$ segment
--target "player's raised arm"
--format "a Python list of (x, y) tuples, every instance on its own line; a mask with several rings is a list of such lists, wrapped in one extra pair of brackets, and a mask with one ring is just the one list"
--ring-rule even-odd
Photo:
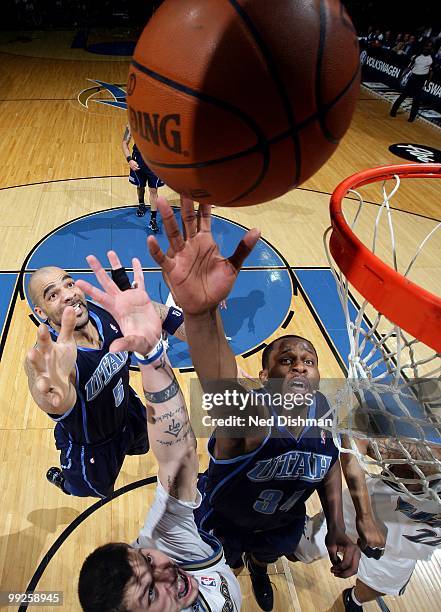
[[(161, 320), (163, 331), (174, 336), (180, 340), (187, 342), (184, 319), (182, 311), (178, 308), (170, 307), (164, 304), (153, 301), (152, 302)], [(117, 254), (113, 251), (109, 251), (108, 256), (111, 267), (111, 277), (120, 290), (124, 291), (132, 288), (128, 275)]]
[(185, 241), (179, 229), (172, 210), (164, 198), (159, 198), (158, 203), (166, 232), (170, 242), (170, 248), (167, 254), (163, 253), (154, 237), (149, 237), (148, 244), (152, 256), (162, 269), (167, 283), (184, 311), (187, 335), (191, 339), (190, 348), (195, 367), (202, 382), (224, 378), (236, 378), (237, 369), (234, 356), (226, 340), (218, 310), (218, 306), (230, 293), (244, 260), (250, 254), (261, 234), (254, 229), (246, 233), (232, 256), (228, 258), (222, 256), (211, 234), (211, 206), (201, 204), (197, 215), (191, 200), (183, 197), (181, 211), (187, 237)]
[(97, 259), (90, 255), (87, 260), (104, 290), (100, 290), (84, 281), (78, 281), (78, 285), (109, 312), (116, 320), (125, 336), (112, 342), (111, 349), (116, 352), (125, 350), (134, 352), (139, 364), (148, 412), (148, 426), (150, 446), (157, 459), (159, 467), (158, 476), (163, 486), (172, 496), (185, 501), (194, 501), (196, 495), (197, 461), (196, 444), (183, 397), (168, 360), (161, 339), (161, 322), (152, 302), (145, 291), (143, 274), (139, 260), (133, 259), (133, 266), (136, 289), (122, 292), (106, 273)]
[[(240, 242), (234, 254), (228, 258), (222, 257), (211, 233), (211, 206), (201, 204), (197, 215), (192, 201), (186, 198), (182, 199), (182, 217), (186, 232), (186, 241), (182, 236), (172, 210), (164, 198), (159, 198), (158, 203), (166, 232), (170, 242), (170, 248), (167, 254), (163, 253), (154, 237), (149, 237), (148, 242), (151, 255), (162, 268), (165, 279), (184, 312), (187, 337), (194, 366), (204, 390), (210, 392), (222, 391), (224, 381), (229, 381), (229, 391), (234, 387), (243, 391), (241, 386), (234, 382), (237, 377), (237, 367), (235, 357), (226, 339), (218, 306), (230, 293), (244, 260), (250, 253), (259, 239), (260, 233), (254, 229), (247, 232)], [(225, 445), (239, 445), (239, 440), (225, 440), (218, 443)]]

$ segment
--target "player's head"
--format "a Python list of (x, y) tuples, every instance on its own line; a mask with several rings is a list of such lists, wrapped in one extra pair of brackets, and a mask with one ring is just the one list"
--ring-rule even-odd
[(429, 55), (431, 54), (433, 49), (433, 45), (432, 41), (429, 40), (424, 43), (422, 53), (424, 55)]
[(84, 562), (80, 573), (78, 590), (80, 602), (85, 612), (178, 612), (191, 606), (197, 598), (198, 584), (192, 576), (183, 570), (168, 556), (155, 548), (136, 549), (124, 543), (109, 543), (95, 550)]
[(262, 369), (259, 375), (260, 380), (265, 384), (271, 381), (281, 381), (283, 393), (297, 393), (302, 394), (318, 388), (320, 379), (317, 353), (312, 343), (308, 340), (302, 337), (294, 335), (285, 335), (275, 340), (266, 346), (262, 354)]
[(89, 322), (89, 314), (86, 299), (84, 294), (75, 284), (75, 282), (70, 275), (64, 270), (57, 267), (48, 266), (36, 270), (31, 276), (28, 286), (28, 290), (29, 296), (34, 306), (34, 310), (37, 315), (48, 322), (54, 329), (59, 330), (61, 325), (62, 313), (67, 306), (73, 306), (76, 314), (76, 323), (75, 330), (80, 330)]

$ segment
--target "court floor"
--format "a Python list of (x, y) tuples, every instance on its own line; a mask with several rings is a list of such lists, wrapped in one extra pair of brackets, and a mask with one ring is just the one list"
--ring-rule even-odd
[[(10, 41), (6, 32), (0, 36), (1, 69), (0, 122), (0, 238), (0, 489), (3, 493), (0, 514), (0, 591), (22, 591), (30, 584), (34, 589), (63, 591), (65, 610), (77, 610), (76, 577), (84, 557), (98, 545), (110, 540), (134, 540), (152, 497), (153, 484), (143, 481), (156, 474), (153, 456), (127, 457), (116, 486), (124, 488), (120, 496), (106, 504), (94, 505), (95, 500), (66, 497), (44, 479), (47, 468), (58, 463), (50, 419), (36, 407), (29, 394), (22, 365), (27, 350), (35, 341), (36, 329), (26, 295), (28, 273), (42, 264), (59, 264), (79, 276), (87, 274), (85, 255), (92, 252), (103, 258), (109, 246), (119, 251), (128, 266), (133, 253), (141, 257), (149, 288), (158, 300), (165, 301), (168, 293), (145, 249), (146, 221), (135, 216), (136, 191), (127, 181), (127, 167), (120, 146), (126, 120), (124, 110), (113, 104), (119, 90), (97, 85), (97, 81), (123, 89), (128, 69), (128, 58), (99, 57), (69, 48), (68, 32), (48, 37), (43, 33), (28, 44)], [(387, 150), (392, 143), (409, 142), (440, 148), (441, 136), (437, 129), (420, 121), (409, 125), (403, 115), (394, 120), (388, 117), (389, 106), (362, 89), (352, 125), (332, 159), (300, 188), (272, 202), (247, 209), (215, 208), (215, 234), (227, 255), (244, 228), (259, 227), (263, 233), (255, 259), (249, 259), (223, 314), (227, 332), (242, 368), (254, 376), (260, 370), (261, 343), (290, 331), (310, 338), (318, 350), (322, 379), (343, 377), (347, 355), (344, 325), (323, 248), (322, 235), (329, 223), (329, 195), (343, 177), (370, 166), (401, 162)], [(351, 581), (339, 582), (331, 576), (327, 559), (308, 567), (281, 560), (271, 570), (275, 593), (275, 610), (343, 610), (339, 594)], [(433, 180), (403, 186), (394, 203), (394, 219), (400, 232), (403, 261), (407, 258), (414, 242), (441, 219), (439, 189)], [(430, 563), (419, 563), (404, 597), (384, 599), (391, 611), (439, 610), (438, 594), (441, 588), (441, 554), (437, 552)], [(428, 248), (416, 271), (418, 280), (429, 290), (439, 291), (441, 244), (439, 234)], [(185, 344), (175, 342), (172, 348), (177, 374), (187, 396), (191, 374)], [(364, 191), (372, 219), (381, 200), (378, 188), (367, 187)], [(256, 610), (247, 575), (241, 576), (245, 612)], [(206, 466), (205, 439), (198, 441), (202, 469)], [(177, 206), (178, 196), (166, 187), (161, 191)], [(140, 392), (140, 374), (132, 372), (133, 386)], [(310, 504), (311, 512), (318, 508), (316, 498)], [(378, 604), (369, 604), (367, 610), (376, 610)], [(380, 248), (386, 249), (385, 237)]]

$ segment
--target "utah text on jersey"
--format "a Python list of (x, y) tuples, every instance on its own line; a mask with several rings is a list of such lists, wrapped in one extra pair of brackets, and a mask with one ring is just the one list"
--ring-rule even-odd
[(124, 351), (125, 352), (108, 353), (102, 358), (99, 364), (85, 386), (87, 401), (91, 401), (97, 396), (113, 377), (126, 363), (128, 359), (128, 353)]
[(258, 461), (254, 467), (246, 474), (251, 481), (258, 482), (262, 482), (274, 480), (301, 480), (310, 482), (321, 481), (328, 471), (332, 458), (331, 456), (308, 452), (294, 450), (285, 453), (276, 457)]

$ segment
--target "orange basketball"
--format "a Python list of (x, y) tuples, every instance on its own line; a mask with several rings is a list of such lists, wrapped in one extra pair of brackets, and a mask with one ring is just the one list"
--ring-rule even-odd
[(134, 139), (146, 162), (170, 187), (199, 201), (226, 206), (244, 206), (270, 200), (297, 186), (314, 174), (331, 155), (349, 126), (359, 92), (359, 55), (358, 40), (353, 25), (339, 0), (165, 0), (146, 27), (136, 47), (129, 75), (127, 97), (130, 126)]

